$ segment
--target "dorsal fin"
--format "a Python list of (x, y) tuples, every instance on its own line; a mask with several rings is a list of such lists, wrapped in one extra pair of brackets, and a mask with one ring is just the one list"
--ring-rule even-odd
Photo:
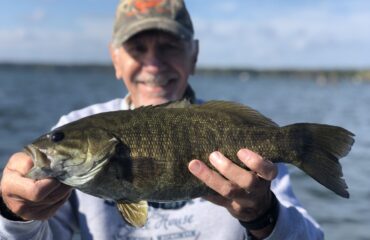
[(191, 106), (192, 105), (190, 101), (187, 99), (181, 99), (183, 100), (171, 101), (169, 102), (164, 104), (158, 105), (158, 107), (169, 108), (187, 108)]
[(235, 118), (235, 117), (245, 125), (250, 125), (264, 127), (277, 127), (278, 125), (270, 119), (266, 117), (257, 111), (247, 106), (237, 103), (226, 101), (210, 101), (196, 107), (200, 108), (207, 109), (227, 114)]
[(217, 112), (221, 112), (226, 114), (239, 123), (246, 125), (265, 127), (277, 127), (278, 125), (270, 119), (266, 117), (257, 111), (247, 106), (238, 103), (227, 101), (212, 100), (199, 105), (195, 104), (191, 104), (189, 100), (185, 99), (174, 101), (158, 105), (143, 106), (136, 109), (137, 110), (144, 110), (156, 108), (195, 108), (214, 111)]
[(180, 99), (182, 100), (170, 101), (168, 102), (163, 104), (155, 105), (142, 106), (135, 109), (136, 110), (142, 110), (156, 108), (187, 108), (193, 105), (191, 103), (188, 99)]

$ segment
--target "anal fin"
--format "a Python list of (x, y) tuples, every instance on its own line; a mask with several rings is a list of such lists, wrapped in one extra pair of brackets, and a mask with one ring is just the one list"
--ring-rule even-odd
[(129, 224), (134, 227), (143, 227), (147, 221), (148, 211), (148, 205), (147, 201), (141, 201), (134, 203), (129, 203), (125, 201), (118, 201), (117, 203), (117, 207), (121, 214), (121, 215), (125, 221)]

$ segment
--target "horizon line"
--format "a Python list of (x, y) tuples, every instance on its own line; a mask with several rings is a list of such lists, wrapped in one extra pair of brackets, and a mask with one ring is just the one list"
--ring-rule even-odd
[[(202, 65), (198, 65), (196, 69), (202, 71), (219, 71), (254, 72), (366, 72), (370, 71), (370, 67), (282, 67), (264, 67), (242, 66), (222, 66)], [(0, 61), (0, 67), (64, 67), (90, 67), (109, 68), (113, 68), (112, 63), (104, 62), (83, 62), (85, 63), (73, 62), (69, 63), (65, 62), (52, 62), (48, 63), (44, 62), (22, 62), (4, 61)]]

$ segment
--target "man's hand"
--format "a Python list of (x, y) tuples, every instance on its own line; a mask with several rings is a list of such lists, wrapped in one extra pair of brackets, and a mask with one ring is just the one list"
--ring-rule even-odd
[(32, 159), (24, 153), (19, 152), (13, 155), (10, 159), (5, 167), (0, 187), (0, 192), (7, 208), (16, 215), (25, 220), (44, 220), (50, 218), (57, 210), (68, 198), (71, 192), (71, 188), (54, 179), (33, 180), (25, 177), (33, 165)]
[[(209, 168), (201, 160), (192, 160), (189, 164), (189, 170), (198, 178), (211, 188), (221, 195), (206, 196), (204, 198), (216, 204), (224, 207), (236, 218), (242, 221), (251, 221), (256, 219), (269, 209), (272, 195), (270, 189), (270, 183), (277, 175), (277, 169), (276, 165), (269, 161), (265, 160), (259, 155), (247, 149), (241, 149), (237, 154), (238, 158), (250, 169), (250, 172), (238, 166), (219, 152), (214, 152), (210, 155), (209, 159), (211, 163), (219, 172), (214, 171)], [(251, 231), (256, 237), (267, 237), (274, 227), (263, 229), (260, 231)]]

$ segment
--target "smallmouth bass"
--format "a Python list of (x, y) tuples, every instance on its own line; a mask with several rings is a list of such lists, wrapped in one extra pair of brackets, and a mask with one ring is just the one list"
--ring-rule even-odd
[(212, 101), (199, 105), (193, 105), (184, 100), (156, 106), (149, 106), (136, 109), (102, 113), (89, 116), (62, 126), (40, 137), (24, 148), (32, 158), (35, 164), (27, 176), (34, 179), (53, 177), (65, 184), (95, 196), (114, 200), (124, 219), (130, 224), (137, 227), (143, 226), (147, 219), (147, 201), (161, 202), (193, 198), (215, 193), (189, 172), (187, 166), (192, 159), (198, 159), (214, 170), (208, 159), (210, 153), (217, 150), (221, 152), (236, 164), (248, 170), (235, 154), (242, 148), (247, 148), (258, 153), (263, 157), (275, 163), (282, 162), (293, 164), (320, 183), (340, 196), (348, 198), (347, 186), (343, 178), (341, 166), (338, 160), (348, 154), (354, 141), (352, 133), (340, 127), (313, 123), (299, 123), (281, 127), (255, 110), (237, 103), (222, 101)]

